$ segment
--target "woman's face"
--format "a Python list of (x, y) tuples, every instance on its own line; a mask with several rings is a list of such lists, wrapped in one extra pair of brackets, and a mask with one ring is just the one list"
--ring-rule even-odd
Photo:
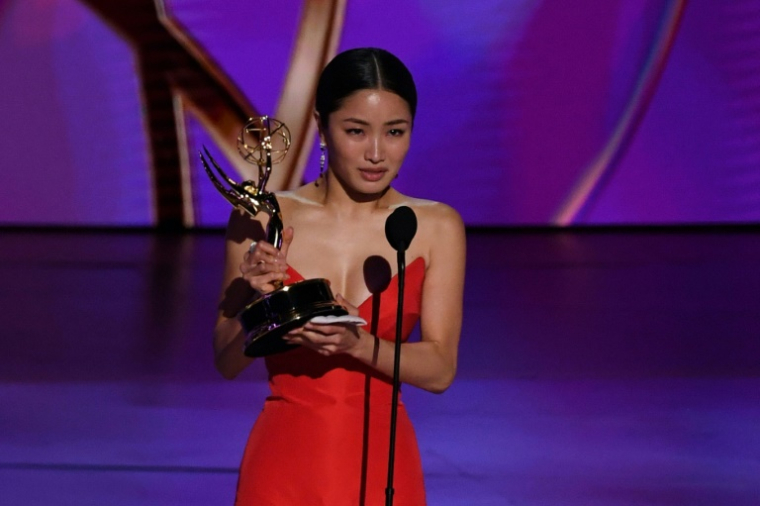
[(327, 130), (322, 132), (323, 139), (327, 144), (330, 168), (333, 174), (348, 190), (366, 194), (376, 194), (385, 190), (396, 176), (409, 149), (412, 121), (410, 110), (406, 101), (394, 93), (382, 90), (359, 90), (344, 100), (341, 108), (330, 114)]

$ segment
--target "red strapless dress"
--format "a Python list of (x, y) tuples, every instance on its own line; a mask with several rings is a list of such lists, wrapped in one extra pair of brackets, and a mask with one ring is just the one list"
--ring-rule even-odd
[[(381, 506), (385, 504), (392, 386), (389, 378), (346, 355), (325, 357), (305, 348), (299, 348), (266, 358), (271, 392), (251, 432), (242, 460), (235, 504), (239, 506)], [(398, 411), (394, 478), (394, 506), (421, 506), (426, 504), (422, 469), (415, 433), (402, 403)], [(359, 307), (360, 315), (369, 323), (364, 328), (381, 339), (393, 340), (395, 336), (398, 284), (394, 277), (386, 290), (367, 299)], [(419, 319), (425, 267), (423, 258), (417, 258), (406, 268), (403, 328), (403, 337), (405, 341)], [(290, 283), (303, 279), (295, 270), (289, 269)]]

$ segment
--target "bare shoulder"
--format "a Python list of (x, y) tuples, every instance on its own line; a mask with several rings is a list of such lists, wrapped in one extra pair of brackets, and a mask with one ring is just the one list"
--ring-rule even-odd
[(234, 208), (231, 212), (226, 229), (226, 237), (227, 241), (240, 244), (246, 243), (247, 244), (255, 240), (262, 240), (265, 236), (264, 229), (266, 223), (262, 212), (255, 216), (255, 217), (244, 211)]
[(418, 226), (415, 240), (420, 255), (426, 258), (426, 264), (430, 267), (436, 264), (457, 263), (463, 262), (465, 246), (465, 229), (463, 221), (459, 213), (449, 205), (430, 200), (405, 197), (390, 207), (409, 206), (414, 211), (417, 218)]
[[(240, 243), (266, 239), (266, 228), (270, 219), (269, 215), (262, 210), (254, 215), (235, 207), (230, 214), (226, 230), (228, 240)], [(297, 214), (305, 207), (313, 207), (319, 204), (302, 195), (300, 189), (292, 191), (276, 191), (275, 195), (283, 217), (287, 218)]]
[(303, 187), (296, 190), (278, 191), (275, 194), (279, 202), (286, 205), (296, 205), (317, 206), (321, 205), (310, 195), (310, 192), (306, 191)]
[(311, 190), (308, 185), (295, 190), (281, 191), (277, 191), (275, 194), (285, 221), (289, 221), (302, 215), (302, 213), (309, 213), (324, 206), (315, 199), (312, 188)]
[(390, 207), (394, 208), (406, 205), (414, 210), (419, 224), (427, 229), (431, 229), (437, 232), (452, 232), (463, 231), (464, 227), (463, 221), (460, 215), (455, 209), (448, 205), (443, 203), (430, 200), (407, 197), (404, 197), (403, 201)]

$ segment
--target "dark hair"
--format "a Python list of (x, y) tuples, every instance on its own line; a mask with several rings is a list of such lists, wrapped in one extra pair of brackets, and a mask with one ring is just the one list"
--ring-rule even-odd
[(358, 48), (345, 51), (334, 57), (323, 70), (318, 83), (316, 94), (316, 109), (323, 125), (327, 125), (330, 114), (340, 108), (344, 100), (357, 91), (370, 89), (390, 91), (406, 101), (413, 119), (416, 113), (417, 99), (416, 88), (411, 73), (399, 59), (388, 51), (377, 48)]

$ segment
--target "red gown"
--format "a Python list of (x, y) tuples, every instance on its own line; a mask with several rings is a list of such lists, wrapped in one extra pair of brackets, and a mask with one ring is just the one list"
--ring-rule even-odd
[[(325, 357), (305, 348), (297, 348), (288, 352), (266, 357), (271, 392), (250, 434), (242, 460), (235, 504), (239, 506), (381, 506), (385, 504), (392, 386), (390, 379), (356, 360), (344, 355)], [(415, 433), (404, 406), (400, 402), (398, 411), (394, 479), (394, 506), (421, 506), (426, 504), (422, 468)], [(368, 323), (364, 328), (381, 339), (393, 340), (395, 336), (398, 284), (395, 276), (386, 290), (367, 299), (359, 307), (360, 314)], [(416, 258), (406, 269), (404, 302), (403, 339), (407, 339), (420, 316), (422, 284), (425, 274), (424, 259)], [(290, 284), (303, 279), (295, 270), (289, 268)]]

